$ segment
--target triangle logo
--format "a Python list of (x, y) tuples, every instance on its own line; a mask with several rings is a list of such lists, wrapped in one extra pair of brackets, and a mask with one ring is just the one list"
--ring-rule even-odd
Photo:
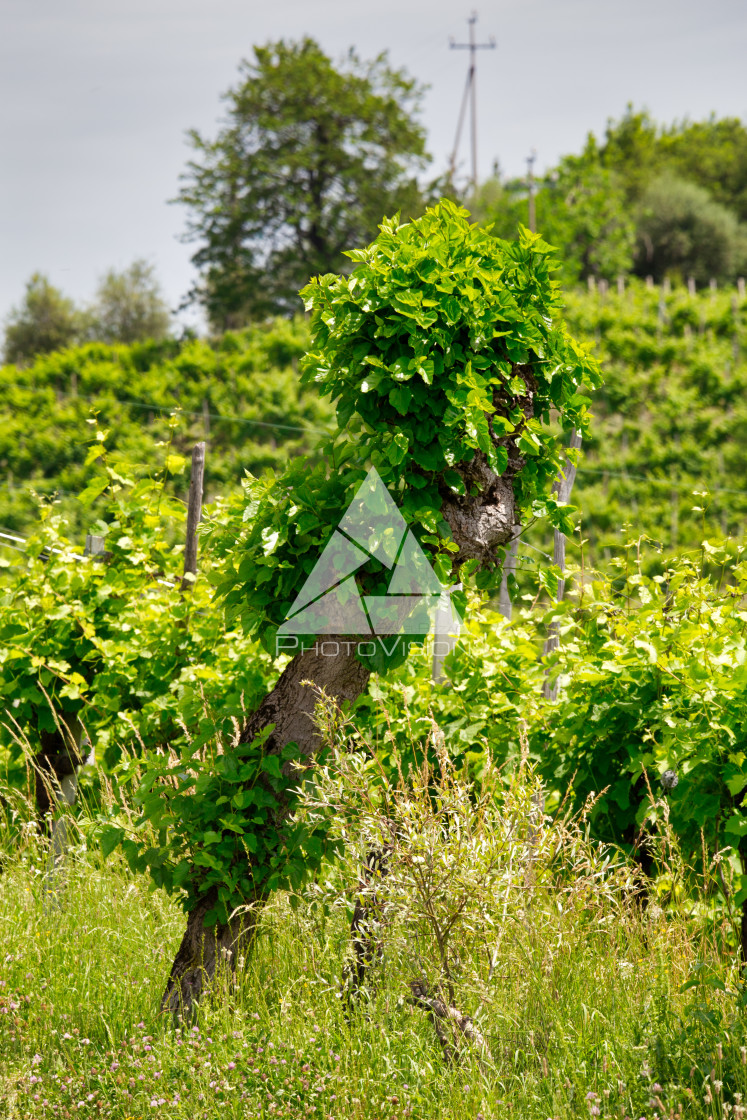
[[(279, 634), (393, 635), (400, 634), (423, 635), (430, 631), (436, 611), (444, 609), (444, 597), (449, 602), (449, 594), (438, 579), (429, 561), (375, 469), (371, 468), (301, 589), (279, 630)], [(361, 596), (354, 574), (372, 558), (379, 560), (392, 574), (386, 596)], [(459, 627), (460, 621), (451, 607), (453, 626)]]

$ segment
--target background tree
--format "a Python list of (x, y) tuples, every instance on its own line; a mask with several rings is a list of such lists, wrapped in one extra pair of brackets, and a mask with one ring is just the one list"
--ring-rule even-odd
[(26, 363), (36, 355), (62, 349), (74, 343), (81, 332), (82, 320), (72, 301), (66, 297), (40, 273), (34, 273), (26, 285), (25, 296), (20, 306), (12, 310), (6, 322), (4, 344), (4, 361), (8, 363)]
[[(695, 277), (701, 283), (712, 277), (729, 281), (747, 271), (747, 128), (739, 119), (676, 122), (669, 126), (659, 126), (646, 110), (636, 112), (630, 104), (620, 121), (609, 120), (603, 142), (590, 133), (581, 155), (568, 155), (542, 180), (537, 180), (536, 211), (538, 232), (561, 252), (562, 277), (569, 285), (595, 275), (609, 280), (631, 271), (660, 280), (666, 275)], [(476, 220), (493, 222), (495, 235), (511, 239), (528, 219), (527, 182), (521, 178), (502, 182), (497, 174), (481, 186), (468, 204)]]
[[(536, 207), (537, 231), (558, 250), (562, 267), (561, 276), (568, 283), (575, 283), (591, 275), (612, 279), (632, 268), (635, 243), (635, 226), (627, 205), (623, 186), (618, 175), (601, 165), (594, 139), (590, 138), (582, 155), (564, 157), (557, 168), (537, 184)], [(494, 223), (494, 235), (505, 238), (516, 238), (518, 226), (528, 222), (527, 186), (524, 180), (512, 180), (503, 185), (494, 178), (482, 186), (470, 207), (475, 218)]]
[(626, 204), (625, 197), (618, 175), (599, 165), (592, 145), (582, 155), (565, 157), (551, 177), (546, 179), (536, 198), (537, 229), (547, 241), (559, 248), (563, 266), (563, 275), (570, 282), (584, 280), (590, 275), (612, 279), (631, 268), (635, 243), (635, 226)]
[(603, 143), (599, 144), (592, 133), (587, 139), (587, 148), (592, 144), (598, 148), (599, 163), (620, 176), (629, 202), (637, 201), (652, 178), (662, 171), (662, 155), (657, 138), (658, 132), (657, 125), (646, 110), (635, 112), (630, 102), (623, 117), (617, 122), (608, 120)]
[(702, 187), (718, 202), (732, 210), (742, 222), (747, 220), (747, 126), (737, 118), (718, 120), (713, 116), (705, 122), (675, 122), (669, 126), (659, 126), (646, 110), (636, 112), (630, 104), (620, 121), (608, 121), (604, 141), (599, 150), (599, 157), (602, 164), (619, 175), (630, 201), (638, 201), (653, 180), (666, 172)]
[(344, 70), (337, 70), (315, 41), (305, 37), (301, 42), (278, 42), (254, 48), (254, 58), (241, 64), (241, 84), (227, 92), (228, 118), (215, 140), (207, 140), (193, 130), (189, 135), (198, 158), (190, 162), (177, 200), (191, 211), (185, 239), (202, 243), (192, 259), (203, 277), (187, 297), (202, 302), (212, 326), (221, 329), (243, 325), (250, 317), (301, 310), (298, 291), (312, 275), (344, 269), (346, 246), (367, 241), (375, 234), (382, 213), (414, 214), (423, 207), (415, 172), (427, 163), (424, 128), (414, 118), (422, 92), (413, 79), (388, 67), (384, 54), (364, 64), (351, 49)]
[(712, 277), (730, 281), (747, 266), (747, 193), (747, 127), (736, 118), (675, 122), (669, 126), (658, 126), (646, 110), (636, 112), (630, 104), (620, 121), (609, 121), (599, 153), (600, 164), (616, 176), (635, 215), (638, 238), (636, 272), (661, 280), (666, 274), (694, 276), (701, 283)]
[(747, 128), (741, 120), (734, 118), (718, 120), (712, 117), (708, 121), (691, 123), (663, 130), (660, 144), (673, 171), (708, 190), (715, 200), (733, 210), (742, 222), (747, 222)]
[(653, 180), (642, 196), (637, 230), (639, 243), (636, 264), (639, 275), (652, 275), (658, 283), (668, 274), (685, 278), (691, 276), (699, 283), (705, 284), (712, 278), (731, 280), (747, 262), (747, 229), (739, 223), (735, 213), (714, 200), (704, 188), (667, 173)]
[(109, 270), (99, 283), (94, 304), (89, 310), (90, 320), (89, 333), (93, 338), (108, 342), (119, 342), (127, 344), (148, 339), (161, 339), (169, 333), (170, 313), (151, 265), (146, 260), (138, 259), (125, 271)]

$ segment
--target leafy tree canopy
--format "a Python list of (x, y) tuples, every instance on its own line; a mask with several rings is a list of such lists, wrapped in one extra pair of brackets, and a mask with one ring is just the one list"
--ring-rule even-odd
[(12, 310), (5, 324), (4, 361), (8, 363), (28, 363), (35, 355), (47, 353), (67, 347), (75, 341), (81, 328), (81, 318), (72, 301), (67, 298), (40, 273), (34, 273), (27, 283), (24, 297), (20, 306)]
[(537, 196), (537, 222), (543, 236), (552, 244), (560, 247), (565, 276), (577, 280), (593, 275), (611, 279), (630, 269), (635, 241), (635, 225), (627, 206), (618, 175), (599, 165), (593, 145), (588, 145), (582, 156), (565, 156), (554, 174)]
[(296, 42), (281, 41), (254, 48), (254, 57), (241, 65), (241, 83), (227, 92), (228, 116), (214, 141), (192, 130), (189, 135), (197, 156), (189, 164), (177, 199), (190, 210), (186, 239), (201, 243), (192, 259), (202, 276), (188, 298), (202, 302), (215, 328), (238, 327), (254, 316), (300, 310), (298, 291), (312, 275), (344, 270), (346, 246), (371, 240), (383, 212), (416, 213), (423, 205), (415, 173), (427, 163), (424, 129), (415, 117), (422, 91), (402, 70), (391, 70), (384, 54), (364, 64), (351, 49), (343, 69), (337, 69), (312, 38)]
[[(601, 165), (596, 145), (591, 137), (582, 155), (564, 157), (557, 168), (539, 184), (536, 196), (536, 214), (537, 228), (548, 242), (559, 249), (563, 279), (570, 284), (593, 275), (611, 279), (632, 269), (635, 242), (635, 226), (619, 175)], [(503, 186), (494, 178), (485, 183), (469, 206), (476, 218), (493, 223), (493, 232), (504, 239), (514, 237), (519, 224), (527, 222), (527, 184), (519, 180)]]
[(667, 171), (707, 190), (715, 200), (733, 210), (741, 221), (747, 220), (747, 126), (737, 118), (716, 119), (714, 115), (704, 122), (675, 122), (669, 126), (659, 126), (646, 110), (636, 112), (630, 103), (623, 117), (617, 122), (609, 121), (606, 130), (605, 141), (600, 147), (600, 159), (604, 166), (620, 174), (630, 200), (638, 200), (653, 178)]
[(129, 344), (147, 339), (162, 339), (169, 333), (170, 314), (154, 272), (153, 266), (143, 260), (136, 260), (129, 268), (121, 272), (109, 270), (99, 283), (95, 301), (90, 311), (90, 334), (94, 339), (111, 343), (119, 342)]
[(637, 269), (641, 274), (652, 275), (657, 282), (668, 276), (692, 277), (700, 284), (707, 284), (711, 277), (733, 279), (747, 262), (747, 229), (741, 226), (733, 212), (713, 199), (704, 188), (666, 173), (651, 182), (642, 197), (638, 225)]
[[(557, 167), (536, 183), (536, 223), (541, 236), (559, 249), (563, 265), (562, 278), (570, 284), (593, 276), (609, 280), (632, 271), (658, 279), (694, 277), (698, 283), (732, 280), (747, 269), (747, 127), (737, 119), (678, 122), (660, 127), (645, 110), (636, 112), (631, 105), (619, 122), (609, 120), (603, 142), (590, 133), (582, 154), (563, 157)], [(501, 182), (497, 175), (481, 187), (469, 204), (475, 218), (493, 223), (496, 236), (515, 237), (518, 224), (528, 221), (528, 184), (523, 178)]]

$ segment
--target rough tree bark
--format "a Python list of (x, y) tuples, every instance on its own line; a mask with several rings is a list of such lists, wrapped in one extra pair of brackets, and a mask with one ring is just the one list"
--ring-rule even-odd
[[(329, 649), (336, 640), (341, 646), (336, 656), (322, 656), (321, 647), (299, 654), (290, 662), (274, 687), (247, 722), (240, 741), (251, 742), (267, 724), (275, 724), (266, 744), (270, 752), (279, 753), (285, 745), (294, 741), (303, 755), (313, 756), (321, 745), (312, 720), (315, 702), (313, 688), (304, 686), (305, 680), (322, 689), (340, 703), (356, 699), (366, 688), (371, 671), (356, 659), (351, 643), (325, 634), (323, 645)], [(466, 495), (459, 497), (446, 485), (441, 486), (442, 510), (459, 550), (455, 556), (453, 568), (455, 575), (463, 562), (474, 557), (484, 564), (496, 562), (496, 549), (510, 539), (516, 519), (513, 479), (524, 464), (515, 446), (521, 427), (509, 437), (494, 436), (495, 446), (506, 446), (509, 464), (501, 476), (491, 469), (484, 453), (477, 453), (471, 462), (458, 467), (466, 485)], [(249, 946), (255, 929), (258, 906), (263, 900), (259, 897), (246, 901), (256, 905), (249, 913), (235, 917), (228, 925), (205, 929), (203, 919), (215, 900), (206, 899), (188, 915), (187, 928), (178, 951), (162, 1001), (163, 1010), (188, 1010), (212, 979), (222, 952), (228, 967), (234, 968), (240, 948)], [(524, 380), (527, 393), (512, 400), (495, 399), (496, 412), (502, 416), (518, 404), (527, 419), (533, 415), (533, 401), (536, 387), (530, 366), (514, 366), (514, 373)]]
[[(312, 720), (315, 702), (314, 689), (303, 684), (307, 681), (323, 689), (338, 702), (352, 701), (365, 690), (371, 672), (345, 648), (353, 643), (325, 635), (323, 646), (331, 650), (336, 642), (340, 648), (336, 656), (322, 656), (321, 646), (298, 655), (289, 663), (272, 690), (249, 719), (241, 734), (241, 742), (251, 742), (267, 724), (275, 724), (265, 746), (270, 753), (279, 753), (289, 742), (295, 742), (303, 755), (312, 756), (320, 747), (319, 737)], [(172, 967), (168, 983), (162, 1001), (162, 1007), (175, 1012), (182, 1008), (187, 1011), (213, 977), (222, 954), (229, 967), (234, 968), (239, 951), (250, 944), (256, 924), (256, 908), (237, 916), (226, 925), (219, 924), (207, 930), (203, 924), (204, 916), (214, 903), (215, 897), (207, 896), (188, 916), (187, 927)], [(246, 901), (257, 905), (263, 900), (258, 897)]]
[(424, 979), (410, 981), (411, 1003), (427, 1011), (443, 1051), (445, 1061), (449, 1064), (454, 1063), (459, 1051), (459, 1039), (463, 1038), (469, 1043), (478, 1048), (483, 1058), (491, 1059), (490, 1049), (484, 1037), (469, 1016), (465, 1016), (454, 1006), (448, 1003), (437, 994), (431, 993)]

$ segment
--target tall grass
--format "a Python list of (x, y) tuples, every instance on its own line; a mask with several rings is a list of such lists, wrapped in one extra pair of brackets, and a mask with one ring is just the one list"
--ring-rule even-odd
[(85, 829), (71, 826), (72, 846), (52, 884), (48, 876), (48, 846), (31, 823), (25, 799), (7, 792), (0, 878), (0, 1116), (9, 1118), (106, 1117), (128, 1120), (151, 1116), (213, 1120), (217, 1117), (360, 1118), (515, 1118), (614, 1117), (741, 1117), (747, 1085), (747, 1034), (735, 964), (721, 940), (681, 909), (640, 908), (619, 872), (605, 870), (603, 857), (579, 831), (563, 840), (559, 826), (546, 821), (546, 841), (565, 846), (566, 892), (539, 876), (529, 912), (507, 920), (490, 974), (467, 991), (468, 1007), (489, 1044), (489, 1057), (465, 1041), (457, 1060), (447, 1064), (433, 1024), (402, 983), (410, 964), (406, 943), (388, 937), (367, 1001), (348, 1005), (339, 984), (350, 949), (350, 915), (340, 869), (326, 868), (316, 890), (295, 898), (280, 894), (265, 908), (255, 949), (233, 977), (226, 973), (190, 1022), (163, 1020), (158, 1004), (184, 924), (178, 906), (131, 873), (119, 858), (105, 861), (85, 843)]

